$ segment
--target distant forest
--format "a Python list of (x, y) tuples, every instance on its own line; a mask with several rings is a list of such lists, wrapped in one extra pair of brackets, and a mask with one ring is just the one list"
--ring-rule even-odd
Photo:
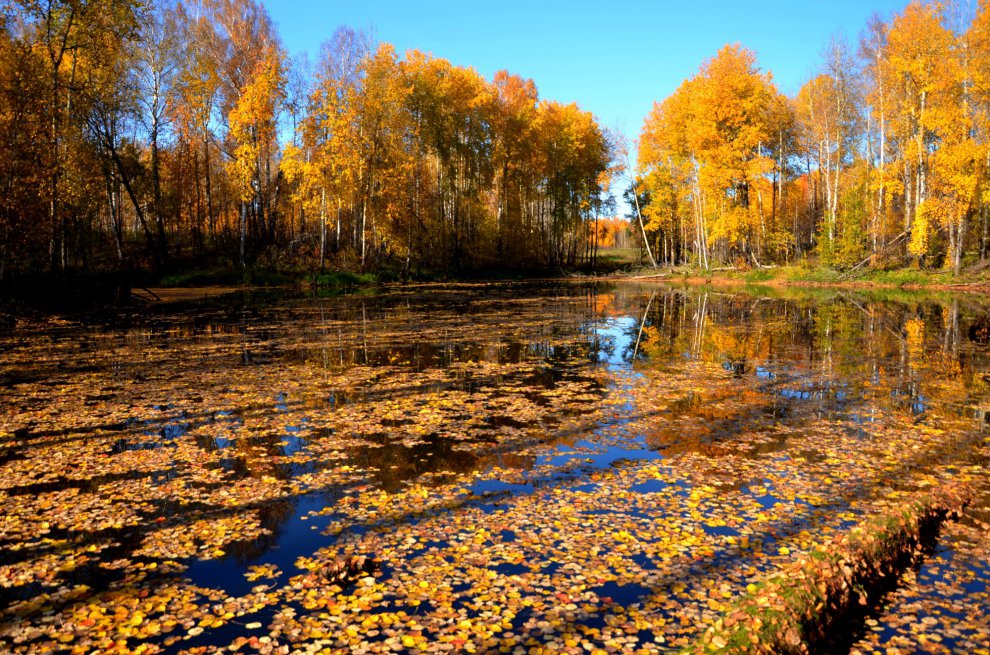
[(391, 268), (406, 271), (571, 265), (591, 256), (597, 219), (615, 214), (608, 191), (618, 171), (619, 142), (580, 107), (539, 99), (535, 83), (503, 71), (487, 81), (475, 71), (414, 50), (399, 56), (392, 46), (345, 27), (329, 35), (316, 62), (290, 61), (264, 5), (252, 0), (19, 0), (5, 3), (0, 48), (0, 277), (22, 272), (144, 268), (165, 271), (205, 263), (357, 269)]
[(663, 102), (657, 103), (643, 125), (638, 159), (640, 201), (657, 258), (666, 263), (693, 261), (707, 267), (716, 262), (759, 264), (805, 260), (835, 268), (918, 265), (955, 270), (987, 260), (990, 243), (990, 184), (990, 2), (980, 0), (978, 7), (964, 0), (945, 4), (912, 2), (890, 20), (872, 19), (854, 44), (839, 36), (824, 48), (820, 68), (792, 99), (779, 93), (769, 73), (761, 72), (754, 53), (740, 46), (726, 46)]
[[(262, 3), (248, 0), (0, 0), (0, 279), (44, 272), (149, 270), (158, 273), (207, 266), (396, 271), (406, 275), (536, 267), (561, 269), (592, 261), (600, 249), (633, 238), (660, 264), (761, 266), (802, 261), (834, 268), (916, 266), (962, 269), (990, 257), (990, 1), (941, 5), (914, 1), (889, 20), (875, 18), (854, 41), (838, 37), (824, 47), (821, 67), (792, 99), (780, 93), (753, 53), (739, 45), (726, 45), (645, 118), (632, 183), (624, 175), (627, 144), (580, 107), (539, 98), (534, 82), (502, 70), (491, 78), (419, 51), (402, 52), (345, 26), (329, 35), (316, 61), (290, 60)], [(629, 201), (629, 223), (615, 221), (619, 193)]]

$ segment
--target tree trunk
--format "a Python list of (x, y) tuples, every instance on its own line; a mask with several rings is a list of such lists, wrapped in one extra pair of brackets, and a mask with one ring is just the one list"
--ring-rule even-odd
[(157, 237), (158, 258), (163, 266), (167, 266), (169, 257), (167, 240), (162, 209), (162, 196), (160, 178), (160, 156), (158, 144), (158, 119), (156, 115), (152, 120), (151, 139), (151, 168), (153, 203)]
[(638, 194), (634, 185), (632, 189), (633, 193), (639, 225), (641, 229), (642, 238), (651, 264), (654, 269), (658, 268), (657, 263), (654, 257), (646, 234), (638, 200)]
[(246, 268), (246, 248), (247, 226), (247, 206), (244, 200), (240, 200), (240, 228), (239, 251), (239, 262), (242, 269)]
[(321, 195), (320, 218), (321, 223), (320, 230), (320, 272), (323, 273), (325, 269), (326, 237), (326, 224), (327, 220), (326, 203), (326, 192), (325, 187), (321, 187)]
[(160, 257), (160, 252), (156, 245), (155, 238), (149, 225), (142, 205), (136, 193), (117, 150), (115, 142), (115, 136), (107, 129), (101, 129), (100, 137), (116, 169), (120, 181), (128, 195), (147, 241), (149, 251), (154, 259), (156, 268), (161, 271), (163, 264)]
[(904, 200), (904, 216), (903, 221), (904, 227), (904, 231), (907, 237), (905, 241), (905, 253), (910, 259), (910, 245), (912, 238), (912, 232), (915, 228), (915, 214), (917, 210), (914, 204), (915, 199), (914, 186), (916, 182), (916, 177), (913, 173), (911, 164), (906, 156), (904, 158), (904, 184), (903, 188)]
[(954, 273), (957, 277), (960, 273), (964, 247), (964, 240), (966, 232), (966, 219), (965, 214), (960, 217), (956, 224), (957, 230), (954, 258)]
[(108, 207), (111, 225), (111, 230), (113, 234), (118, 260), (121, 264), (124, 260), (123, 247), (122, 224), (119, 203), (119, 189), (114, 189), (114, 180), (111, 175), (107, 175), (106, 184), (107, 189)]
[(360, 239), (360, 257), (362, 268), (365, 266), (366, 256), (366, 236), (367, 214), (367, 199), (362, 200)]
[(214, 218), (214, 213), (212, 189), (211, 174), (211, 167), (209, 143), (209, 139), (208, 135), (204, 135), (204, 175), (207, 218), (208, 225), (213, 243), (215, 249), (217, 245), (217, 239), (216, 226)]
[(924, 144), (924, 120), (926, 104), (926, 92), (922, 90), (920, 105), (920, 115), (918, 120), (917, 135), (917, 168), (916, 173), (914, 210), (916, 214), (922, 208), (925, 198), (925, 167)]
[[(53, 74), (50, 134), (52, 153), (52, 163), (49, 181), (49, 227), (51, 231), (50, 244), (49, 246), (52, 272), (58, 268), (58, 252), (60, 248), (59, 235), (59, 199), (58, 194), (61, 168), (59, 110), (59, 95), (58, 70), (54, 67)], [(58, 65), (53, 62), (53, 67)]]
[(1, 243), (0, 241), (0, 284), (2, 284), (5, 278), (9, 238), (9, 227), (5, 224), (3, 232), (3, 238)]
[(987, 259), (988, 253), (988, 248), (990, 248), (990, 215), (988, 215), (987, 206), (985, 205), (981, 205), (980, 210), (982, 225), (982, 229), (980, 245), (980, 260), (982, 261)]

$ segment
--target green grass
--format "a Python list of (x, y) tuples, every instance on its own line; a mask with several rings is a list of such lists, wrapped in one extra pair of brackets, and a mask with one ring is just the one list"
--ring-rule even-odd
[(373, 285), (379, 282), (377, 275), (369, 273), (354, 273), (347, 271), (333, 271), (318, 274), (312, 278), (315, 286), (323, 288), (342, 288)]
[[(744, 272), (716, 272), (714, 276), (732, 279), (741, 279), (750, 284), (769, 283), (775, 282), (794, 283), (832, 284), (843, 283), (867, 283), (900, 287), (911, 285), (926, 286), (947, 285), (974, 282), (989, 281), (985, 273), (955, 275), (950, 272), (941, 270), (924, 270), (909, 268), (886, 270), (873, 270), (867, 269), (850, 274), (834, 269), (800, 265), (792, 265), (773, 268), (751, 270)], [(696, 275), (707, 275), (702, 271), (698, 271)]]
[(347, 271), (330, 271), (306, 277), (306, 280), (312, 288), (313, 293), (318, 297), (334, 297), (339, 295), (355, 293), (373, 293), (376, 285), (383, 281), (388, 281), (387, 274), (384, 280), (378, 275), (370, 273), (355, 273)]
[(774, 271), (770, 269), (757, 269), (747, 272), (744, 276), (745, 281), (748, 283), (756, 283), (774, 280)]
[(256, 269), (248, 269), (245, 273), (243, 279), (244, 283), (249, 285), (267, 287), (292, 285), (298, 281), (298, 276), (293, 274), (266, 268), (260, 268)]
[(815, 283), (832, 283), (841, 281), (841, 273), (832, 269), (799, 265), (793, 265), (774, 268), (757, 269), (751, 270), (743, 274), (743, 278), (748, 282), (754, 283), (775, 281)]
[(162, 277), (159, 283), (161, 287), (186, 287), (240, 284), (244, 281), (242, 272), (227, 268), (212, 268), (210, 269), (196, 269), (169, 274)]
[(320, 288), (350, 288), (377, 284), (383, 280), (390, 280), (393, 276), (386, 272), (381, 274), (357, 273), (346, 271), (332, 271), (316, 274), (292, 270), (278, 270), (274, 268), (260, 266), (242, 270), (238, 268), (221, 267), (183, 271), (163, 276), (158, 284), (164, 287), (189, 287), (215, 285), (246, 285), (266, 287), (286, 286), (304, 283)]
[(922, 285), (959, 283), (962, 279), (955, 277), (952, 273), (944, 271), (927, 271), (916, 269), (896, 269), (892, 270), (884, 270), (868, 271), (861, 276), (858, 276), (854, 279), (882, 284), (890, 284), (901, 286), (911, 284)]
[(638, 248), (607, 248), (598, 250), (598, 256), (600, 260), (608, 259), (620, 262), (631, 263), (640, 261), (641, 250)]
[(194, 269), (165, 275), (160, 279), (159, 284), (164, 287), (188, 287), (226, 285), (245, 285), (263, 287), (287, 286), (298, 282), (300, 275), (289, 272), (285, 272), (265, 267), (250, 268), (242, 270), (238, 268), (217, 267), (206, 269)]

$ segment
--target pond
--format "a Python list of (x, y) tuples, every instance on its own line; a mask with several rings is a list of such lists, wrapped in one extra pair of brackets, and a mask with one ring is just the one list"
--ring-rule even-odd
[[(337, 299), (235, 295), (194, 304), (164, 306), (97, 321), (53, 321), (0, 332), (0, 650), (12, 652), (393, 652), (657, 652), (685, 646), (723, 613), (749, 584), (909, 494), (982, 469), (990, 440), (990, 359), (984, 326), (990, 307), (983, 297), (872, 296), (841, 291), (795, 292), (555, 283), (406, 286)], [(948, 531), (937, 552), (842, 646), (868, 650), (917, 638), (919, 624), (945, 648), (968, 651), (985, 641), (988, 602), (984, 497), (970, 521)]]

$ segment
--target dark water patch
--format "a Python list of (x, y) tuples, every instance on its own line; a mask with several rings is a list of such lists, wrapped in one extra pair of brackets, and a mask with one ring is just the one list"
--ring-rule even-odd
[(279, 445), (283, 456), (290, 457), (302, 452), (308, 445), (309, 441), (298, 434), (300, 430), (300, 426), (290, 426), (286, 428), (286, 433), (279, 442)]
[(648, 586), (637, 583), (623, 583), (616, 581), (611, 581), (591, 589), (605, 605), (614, 604), (625, 606), (641, 602), (653, 594), (652, 588)]
[(103, 394), (98, 394), (87, 396), (84, 402), (84, 405), (89, 407), (96, 406), (103, 403), (114, 400), (118, 395), (115, 393), (105, 393)]
[(466, 486), (471, 502), (471, 506), (477, 507), (486, 513), (490, 514), (505, 508), (515, 496), (526, 495), (534, 493), (536, 487), (532, 484), (516, 483), (509, 483), (493, 479), (480, 479)]
[(26, 460), (27, 456), (18, 448), (7, 448), (0, 451), (0, 467), (11, 462)]
[(486, 426), (493, 429), (503, 428), (506, 427), (520, 429), (535, 424), (537, 421), (522, 421), (512, 417), (501, 415), (492, 415), (485, 417)]
[(319, 514), (320, 510), (331, 507), (343, 497), (343, 489), (324, 489), (317, 492), (290, 499), (272, 501), (261, 504), (258, 509), (261, 526), (271, 533), (254, 540), (237, 542), (225, 547), (226, 556), (207, 561), (193, 560), (184, 575), (196, 584), (209, 588), (218, 588), (233, 596), (245, 595), (258, 583), (249, 581), (244, 575), (245, 568), (255, 565), (277, 564), (287, 576), (298, 574), (295, 563), (298, 558), (309, 555), (332, 541), (322, 534), (330, 522), (330, 517)]
[(148, 479), (154, 482), (160, 481), (171, 473), (167, 470), (154, 470), (148, 471), (137, 470), (118, 473), (113, 473), (81, 478), (61, 476), (46, 481), (14, 486), (5, 489), (4, 493), (12, 497), (35, 496), (43, 494), (55, 493), (72, 489), (76, 489), (89, 493), (98, 493), (102, 487), (109, 486), (119, 482)]
[(720, 526), (716, 525), (702, 524), (702, 528), (707, 535), (718, 537), (738, 537), (741, 533), (737, 529), (727, 526)]
[[(393, 530), (425, 527), (462, 511), (477, 519), (476, 509), (497, 513), (496, 526), (522, 495), (539, 523), (542, 497), (558, 490), (601, 495), (583, 516), (602, 520), (658, 517), (629, 509), (645, 499), (604, 498), (616, 470), (697, 449), (712, 456), (708, 483), (718, 487), (737, 456), (781, 470), (801, 464), (778, 456), (788, 443), (772, 434), (802, 428), (810, 418), (884, 421), (885, 412), (924, 412), (925, 421), (944, 414), (958, 388), (973, 396), (968, 407), (988, 407), (981, 385), (990, 372), (982, 352), (942, 328), (944, 307), (925, 308), (922, 358), (904, 347), (902, 325), (920, 315), (907, 306), (881, 303), (897, 333), (868, 337), (865, 317), (858, 309), (768, 298), (740, 300), (696, 291), (659, 292), (649, 305), (641, 292), (617, 293), (605, 303), (589, 291), (499, 288), (484, 293), (440, 288), (418, 295), (399, 289), (377, 298), (219, 305), (189, 309), (187, 315), (138, 317), (110, 342), (67, 331), (68, 346), (83, 345), (91, 362), (69, 362), (57, 375), (59, 385), (76, 385), (78, 424), (33, 409), (51, 393), (39, 384), (54, 367), (38, 363), (38, 386), (16, 384), (11, 423), (32, 425), (23, 438), (44, 448), (79, 447), (52, 465), (111, 449), (136, 455), (109, 460), (117, 465), (171, 444), (200, 447), (202, 458), (143, 475), (155, 480), (194, 480), (204, 467), (215, 471), (190, 485), (189, 502), (178, 485), (150, 501), (149, 526), (124, 532), (58, 533), (59, 538), (120, 540), (122, 556), (135, 549), (160, 517), (162, 528), (225, 517), (225, 510), (204, 500), (247, 478), (265, 490), (287, 493), (301, 475), (351, 466), (362, 488), (401, 494), (411, 487), (425, 487), (443, 503), (421, 512), (417, 501), (372, 520), (379, 507), (343, 507), (342, 491), (244, 503), (235, 510), (256, 512), (269, 536), (224, 544), (225, 556), (208, 561), (189, 560), (191, 581), (239, 595), (254, 585), (242, 576), (249, 565), (277, 563), (285, 573), (274, 585), (285, 585), (297, 559), (323, 547), (386, 540)], [(498, 572), (568, 583), (569, 570), (537, 553)], [(86, 386), (105, 372), (141, 400), (140, 407), (106, 407), (106, 417), (94, 417), (91, 402), (114, 402), (117, 396)], [(440, 426), (419, 420), (417, 410), (448, 390), (470, 394), (464, 407), (447, 407)], [(647, 428), (670, 426), (677, 447), (636, 438), (615, 444), (616, 432), (642, 419)], [(655, 394), (690, 392), (665, 412), (635, 414), (654, 399), (631, 395), (649, 380)], [(629, 486), (635, 494), (665, 493), (676, 508), (685, 486), (649, 479)], [(598, 590), (620, 604), (641, 602), (649, 588), (617, 582)], [(124, 424), (133, 434), (88, 433), (77, 426), (108, 422), (112, 417), (140, 413), (140, 422)], [(232, 625), (175, 646), (224, 646), (245, 630)], [(739, 549), (721, 549), (693, 574), (709, 576), (739, 562)], [(796, 502), (753, 489), (760, 507), (788, 514)], [(492, 541), (525, 546), (527, 525), (492, 532)], [(443, 555), (451, 546), (439, 530), (415, 552)], [(648, 571), (665, 567), (643, 553), (625, 553), (623, 558)], [(804, 513), (780, 531), (814, 527), (821, 516)], [(394, 561), (378, 574), (410, 573), (406, 562)], [(117, 362), (73, 378), (100, 357)], [(626, 391), (634, 399), (623, 405), (599, 400)], [(497, 478), (494, 467), (513, 471), (503, 480), (477, 480), (476, 473)], [(285, 376), (313, 373), (308, 389)], [(247, 618), (267, 624), (277, 607)], [(541, 618), (524, 609), (512, 625)], [(2, 458), (28, 445), (5, 442)], [(384, 419), (383, 404), (399, 404), (399, 413)], [(19, 474), (20, 458), (12, 457), (4, 468)], [(604, 386), (595, 378), (630, 373)], [(23, 489), (21, 496), (47, 492), (40, 487)], [(421, 617), (432, 609), (426, 605), (410, 613)], [(62, 443), (36, 437), (71, 436)], [(694, 432), (706, 430), (715, 436), (700, 440)], [(811, 465), (825, 461), (798, 453)], [(563, 423), (568, 435), (552, 434)], [(314, 428), (333, 422), (335, 431)], [(857, 385), (869, 378), (868, 393)], [(353, 413), (362, 423), (345, 423)], [(759, 486), (747, 472), (747, 486)]]
[(384, 419), (380, 421), (381, 425), (388, 427), (399, 427), (416, 424), (414, 420), (410, 418), (405, 418), (403, 419)]
[(654, 479), (636, 484), (630, 487), (630, 491), (643, 494), (656, 493), (660, 493), (666, 491), (670, 486), (667, 482), (658, 479)]
[(621, 445), (609, 445), (604, 448), (594, 442), (586, 441), (577, 443), (574, 450), (564, 454), (546, 456), (538, 460), (538, 464), (561, 468), (570, 467), (589, 472), (627, 464), (640, 461), (655, 461), (664, 458), (661, 453), (653, 449), (638, 447), (639, 444)]
[(168, 447), (176, 447), (173, 439), (169, 439), (149, 441), (137, 441), (132, 438), (121, 438), (112, 443), (109, 453), (111, 455), (115, 455), (127, 452), (134, 452), (158, 450)]
[[(408, 443), (383, 435), (368, 438), (371, 444), (346, 450), (348, 464), (366, 471), (375, 485), (384, 490), (393, 493), (403, 488), (407, 483), (422, 479), (427, 486), (441, 484), (444, 477), (450, 478), (475, 471), (479, 463), (479, 455), (456, 440), (437, 436), (427, 436), (422, 442)], [(439, 474), (443, 475), (424, 478), (425, 474)]]
[(531, 494), (534, 490), (534, 486), (530, 484), (510, 483), (494, 479), (481, 479), (467, 486), (467, 489), (470, 494), (477, 496), (483, 496), (521, 494)]
[(241, 456), (233, 456), (229, 457), (223, 457), (207, 465), (208, 469), (221, 470), (228, 474), (227, 480), (234, 481), (248, 478), (253, 476), (252, 468), (247, 457)]
[(772, 494), (756, 492), (753, 495), (754, 500), (760, 504), (763, 509), (770, 510), (778, 505), (782, 505), (785, 503), (784, 499), (778, 497)]
[(508, 577), (513, 576), (519, 576), (527, 574), (531, 572), (531, 568), (526, 565), (518, 563), (501, 563), (492, 568), (497, 574)]
[(18, 428), (13, 431), (14, 439), (19, 446), (36, 448), (56, 446), (60, 444), (84, 440), (93, 437), (104, 436), (104, 433), (116, 433), (131, 429), (137, 422), (132, 419), (94, 425), (78, 425), (70, 427), (55, 429), (41, 429), (36, 425)]
[(630, 559), (644, 570), (649, 570), (655, 568), (654, 560), (648, 555), (644, 553), (637, 553), (632, 555)]

